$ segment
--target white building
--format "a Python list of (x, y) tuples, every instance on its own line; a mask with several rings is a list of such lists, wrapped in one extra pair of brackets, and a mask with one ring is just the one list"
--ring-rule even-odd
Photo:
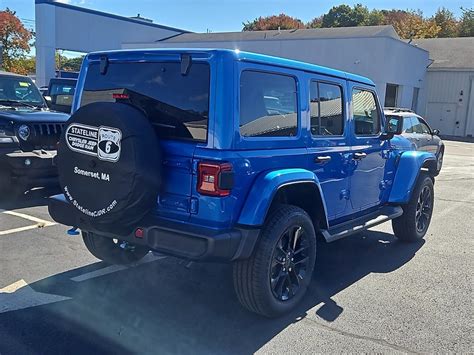
[(225, 48), (237, 49), (293, 59), (330, 67), (362, 75), (371, 78), (376, 84), (382, 102), (385, 106), (416, 107), (419, 98), (423, 98), (426, 72), (426, 68), (429, 63), (429, 55), (427, 51), (409, 44), (399, 38), (392, 26), (379, 26), (365, 27), (311, 29), (272, 31), (240, 32), (218, 33), (184, 33), (173, 37), (152, 42), (143, 41), (137, 42), (130, 41), (122, 44), (122, 48), (174, 48), (178, 47)]
[(56, 49), (61, 49), (82, 52), (127, 48), (230, 48), (284, 57), (330, 67), (366, 76), (375, 81), (381, 101), (385, 106), (410, 108), (425, 116), (434, 128), (438, 128), (444, 135), (461, 136), (474, 136), (473, 102), (474, 38), (419, 40), (409, 43), (399, 38), (392, 26), (384, 26), (245, 32), (213, 33), (200, 34), (152, 23), (140, 17), (130, 18), (110, 14), (49, 0), (36, 0), (36, 22), (37, 84), (44, 85), (54, 76), (55, 70), (54, 54)]
[(426, 116), (430, 124), (435, 128), (439, 129), (443, 135), (473, 137), (474, 133), (474, 36), (465, 38), (446, 38), (414, 40), (414, 44), (428, 51), (432, 62), (428, 68), (426, 89), (427, 95), (426, 100), (419, 108), (419, 112), (422, 116)]
[(136, 41), (154, 41), (187, 32), (183, 30), (152, 23), (145, 19), (135, 17), (131, 18), (114, 15), (50, 0), (35, 0), (36, 44), (36, 83), (40, 86), (48, 84), (50, 79), (55, 76), (55, 51), (58, 49), (88, 53), (92, 51), (120, 49), (123, 42)]

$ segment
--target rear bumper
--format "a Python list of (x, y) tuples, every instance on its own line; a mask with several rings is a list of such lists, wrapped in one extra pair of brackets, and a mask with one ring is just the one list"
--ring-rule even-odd
[[(230, 261), (249, 258), (253, 250), (259, 234), (260, 229), (236, 228), (224, 231), (212, 229), (168, 220), (152, 214), (145, 216), (132, 231), (123, 232), (123, 229), (111, 227), (106, 230), (100, 230), (92, 226), (82, 219), (79, 211), (66, 201), (64, 195), (57, 195), (49, 198), (49, 213), (56, 222), (79, 228), (84, 231), (99, 234), (103, 236), (127, 241), (135, 244), (147, 246), (152, 250), (186, 259), (204, 261)], [(143, 231), (141, 238), (135, 237), (135, 232), (138, 227)]]
[(0, 164), (6, 168), (10, 175), (11, 182), (25, 185), (33, 187), (36, 186), (45, 186), (58, 184), (58, 172), (54, 162), (54, 159), (56, 155), (56, 151), (44, 151), (38, 150), (29, 152), (17, 151), (0, 150)]

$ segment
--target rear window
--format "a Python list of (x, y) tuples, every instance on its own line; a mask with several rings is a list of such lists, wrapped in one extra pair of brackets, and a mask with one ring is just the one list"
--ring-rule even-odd
[(155, 63), (110, 63), (105, 74), (100, 74), (100, 63), (90, 63), (81, 99), (81, 106), (96, 102), (118, 102), (131, 104), (139, 108), (143, 111), (154, 126), (157, 133), (161, 138), (182, 139), (201, 141), (206, 141), (209, 113), (209, 104), (210, 70), (208, 63), (192, 63), (187, 75), (181, 75), (181, 64), (177, 62)]

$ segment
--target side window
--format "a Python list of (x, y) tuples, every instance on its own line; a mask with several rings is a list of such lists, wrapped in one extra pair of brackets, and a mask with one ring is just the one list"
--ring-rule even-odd
[(423, 135), (424, 134), (431, 134), (431, 131), (429, 127), (426, 123), (421, 120), (420, 119), (420, 123)]
[(355, 135), (377, 135), (380, 131), (380, 124), (379, 111), (377, 107), (376, 100), (373, 92), (359, 89), (354, 89), (352, 95), (352, 101), (353, 115), (355, 127)]
[(412, 121), (410, 117), (404, 117), (403, 120), (403, 130), (402, 128), (403, 133), (413, 133), (413, 125)]
[(240, 135), (248, 137), (294, 136), (297, 134), (297, 99), (296, 80), (292, 77), (284, 75), (246, 70), (242, 72), (240, 84)]
[(421, 124), (418, 118), (413, 116), (411, 118), (413, 125), (413, 133), (423, 134), (423, 129)]
[(344, 120), (343, 113), (342, 91), (340, 86), (326, 83), (312, 81), (310, 88), (311, 127), (311, 131), (312, 135), (343, 135)]

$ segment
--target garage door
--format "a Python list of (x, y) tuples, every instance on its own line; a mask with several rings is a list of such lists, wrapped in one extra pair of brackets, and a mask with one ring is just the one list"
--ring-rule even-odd
[(436, 103), (428, 102), (427, 117), (429, 123), (432, 128), (440, 130), (442, 135), (455, 135), (456, 130), (459, 129), (460, 122), (456, 122), (456, 115), (457, 105), (449, 103)]

